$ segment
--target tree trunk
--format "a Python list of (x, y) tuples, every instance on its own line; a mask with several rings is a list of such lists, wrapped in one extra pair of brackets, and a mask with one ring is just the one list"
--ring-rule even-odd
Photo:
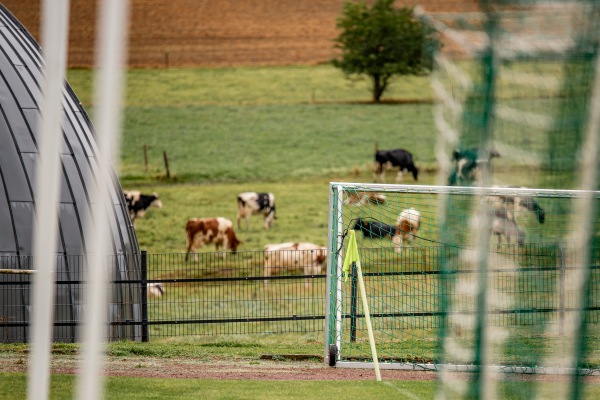
[(373, 76), (372, 74), (373, 84), (373, 89), (372, 93), (374, 103), (379, 103), (387, 85), (387, 79), (379, 75), (374, 74)]

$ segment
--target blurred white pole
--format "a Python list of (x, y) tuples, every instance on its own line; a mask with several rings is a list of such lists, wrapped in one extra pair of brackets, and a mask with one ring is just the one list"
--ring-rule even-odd
[(110, 296), (109, 281), (114, 270), (113, 262), (117, 260), (112, 256), (110, 225), (106, 214), (114, 205), (111, 198), (109, 189), (112, 185), (112, 167), (119, 158), (119, 151), (121, 124), (121, 112), (124, 62), (126, 52), (128, 12), (129, 4), (127, 0), (104, 0), (99, 3), (99, 36), (96, 45), (96, 65), (97, 71), (94, 88), (95, 95), (97, 139), (99, 151), (97, 185), (92, 187), (93, 193), (90, 198), (99, 200), (93, 212), (93, 219), (88, 237), (93, 248), (88, 249), (91, 257), (87, 272), (86, 293), (86, 310), (81, 328), (82, 354), (81, 374), (78, 379), (77, 398), (90, 400), (103, 398), (103, 379), (105, 342), (109, 331), (107, 328)]
[(69, 18), (69, 0), (44, 0), (42, 6), (42, 49), (45, 61), (45, 72), (41, 88), (40, 111), (38, 160), (36, 164), (35, 199), (36, 222), (33, 235), (33, 256), (34, 268), (38, 271), (33, 276), (31, 299), (31, 352), (29, 357), (28, 398), (32, 400), (48, 399), (49, 390), (50, 352), (53, 329), (56, 271), (56, 252), (58, 221), (58, 209), (60, 182), (60, 146), (62, 135), (61, 123), (62, 113), (63, 87), (66, 66)]

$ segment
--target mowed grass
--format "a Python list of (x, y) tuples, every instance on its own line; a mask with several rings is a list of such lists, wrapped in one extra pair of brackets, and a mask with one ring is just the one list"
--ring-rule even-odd
[[(383, 398), (397, 398), (402, 395), (422, 399), (433, 397), (435, 381), (387, 381), (383, 382), (367, 381), (289, 381), (225, 380), (118, 377), (108, 377), (104, 389), (104, 398), (108, 400), (115, 399), (121, 400), (130, 399), (202, 399), (206, 400), (219, 399), (255, 399), (259, 400), (280, 399), (296, 399), (303, 400), (332, 398), (339, 399), (349, 399), (357, 397), (367, 400), (377, 400)], [(27, 399), (26, 386), (27, 375), (20, 373), (0, 373), (0, 398)], [(72, 399), (75, 394), (76, 377), (71, 375), (52, 375), (50, 385), (50, 400)]]
[[(327, 398), (377, 400), (384, 398), (415, 399), (430, 399), (434, 397), (436, 383), (432, 381), (386, 381), (380, 382), (368, 381), (283, 381), (221, 380), (157, 378), (108, 377), (104, 390), (104, 398), (124, 400), (129, 399), (233, 399), (263, 400), (278, 399), (318, 400)], [(526, 400), (536, 396), (540, 398), (556, 398), (558, 393), (566, 395), (568, 387), (566, 383), (503, 382), (498, 384), (497, 398), (504, 400)], [(0, 397), (14, 399), (26, 399), (26, 375), (21, 373), (0, 373)], [(50, 384), (50, 400), (72, 399), (75, 394), (75, 375), (53, 375)], [(582, 389), (583, 399), (596, 399), (600, 394), (600, 385), (587, 385)]]
[[(373, 371), (365, 371), (367, 378), (373, 375), (373, 379), (356, 381), (311, 381), (219, 380), (170, 378), (106, 377), (104, 389), (104, 399), (183, 399), (191, 398), (214, 399), (320, 399), (327, 398), (350, 399), (358, 396), (362, 399), (401, 398), (429, 399), (434, 397), (437, 383), (433, 381), (407, 381), (387, 380), (375, 383)], [(170, 340), (153, 343), (116, 342), (108, 344), (107, 353), (108, 358), (127, 359), (138, 368), (152, 368), (152, 362), (148, 362), (148, 357), (174, 360), (181, 359), (187, 362), (210, 363), (212, 359), (226, 360), (249, 365), (262, 363), (260, 356), (264, 354), (323, 354), (322, 344), (310, 337), (268, 335), (261, 338), (245, 337), (228, 340), (221, 338), (202, 340), (194, 339), (188, 342)], [(568, 379), (546, 382), (528, 382), (526, 376), (505, 374), (493, 389), (499, 399), (555, 398), (568, 389)], [(0, 399), (26, 399), (27, 377), (26, 373), (5, 372), (1, 366), (7, 366), (5, 361), (0, 366)], [(76, 376), (57, 374), (50, 378), (50, 399), (72, 399), (75, 393)], [(54, 344), (53, 349), (53, 358), (74, 358), (80, 350), (77, 344)], [(26, 357), (28, 346), (23, 344), (2, 344), (0, 348), (0, 358), (9, 351)], [(596, 399), (600, 394), (600, 384), (586, 384), (583, 388), (583, 399)], [(465, 373), (460, 373), (450, 378), (463, 382), (471, 377)], [(11, 358), (12, 362), (18, 362), (19, 358)], [(279, 361), (288, 365), (292, 361)]]

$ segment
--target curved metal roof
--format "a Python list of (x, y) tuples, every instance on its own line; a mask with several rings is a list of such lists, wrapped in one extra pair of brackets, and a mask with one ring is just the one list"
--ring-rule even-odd
[[(35, 220), (35, 165), (38, 160), (38, 123), (43, 71), (43, 62), (40, 47), (32, 37), (4, 6), (0, 4), (0, 269), (30, 270), (33, 247), (33, 228)], [(86, 267), (83, 256), (86, 252), (90, 208), (94, 201), (90, 196), (88, 188), (98, 170), (97, 159), (98, 151), (91, 122), (69, 85), (65, 83), (61, 100), (63, 111), (62, 124), (60, 200), (58, 206), (59, 218), (56, 275), (57, 279), (53, 339), (57, 341), (75, 341), (77, 325), (86, 306), (83, 297), (85, 286), (81, 281)], [(141, 339), (140, 327), (130, 324), (141, 319), (140, 303), (142, 294), (139, 282), (141, 271), (138, 244), (118, 179), (114, 173), (110, 189), (113, 207), (107, 213), (110, 223), (114, 258), (110, 259), (113, 279), (121, 283), (113, 285), (109, 310), (111, 326), (107, 336), (111, 339)], [(30, 290), (31, 275), (1, 273), (0, 278), (0, 317), (8, 322), (4, 324), (2, 342), (28, 341), (31, 309)]]
[[(0, 255), (28, 256), (33, 252), (32, 239), (35, 211), (34, 191), (35, 187), (35, 164), (38, 158), (38, 122), (43, 64), (40, 47), (22, 25), (0, 3)], [(84, 254), (86, 247), (86, 226), (91, 202), (87, 184), (97, 171), (96, 158), (97, 150), (92, 123), (69, 85), (65, 82), (62, 101), (64, 112), (62, 123), (63, 136), (61, 148), (62, 171), (59, 210), (59, 234), (58, 253), (67, 256)], [(118, 179), (115, 174), (111, 188), (114, 207), (109, 217), (111, 222), (114, 254), (138, 254), (137, 238), (131, 224)]]

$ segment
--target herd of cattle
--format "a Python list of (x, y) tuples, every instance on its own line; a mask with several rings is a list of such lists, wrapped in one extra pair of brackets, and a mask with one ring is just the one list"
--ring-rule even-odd
[[(263, 247), (264, 259), (264, 276), (268, 277), (276, 273), (281, 269), (303, 269), (304, 275), (312, 275), (322, 273), (327, 254), (327, 247), (312, 243), (304, 242), (289, 242), (285, 243), (267, 244)], [(535, 213), (539, 223), (544, 223), (545, 212), (533, 198), (514, 196), (487, 196), (490, 223), (490, 233), (497, 237), (499, 247), (504, 241), (509, 244), (514, 242), (522, 246), (525, 242), (525, 233), (517, 225), (515, 216), (519, 210), (524, 209)], [(222, 217), (214, 218), (192, 218), (188, 220), (185, 228), (186, 236), (186, 263), (191, 252), (197, 260), (196, 251), (208, 244), (213, 243), (217, 252), (223, 249), (223, 258), (227, 249), (235, 253), (241, 242), (236, 235), (232, 220)], [(364, 237), (372, 239), (390, 239), (396, 252), (401, 252), (403, 247), (410, 246), (421, 226), (421, 212), (411, 207), (400, 212), (393, 226), (377, 220), (357, 218), (354, 222), (353, 229), (361, 232)], [(250, 220), (252, 215), (262, 215), (264, 220), (264, 229), (270, 229), (276, 218), (275, 196), (271, 193), (244, 192), (237, 195), (237, 229), (241, 229), (242, 220), (245, 220), (246, 230), (250, 230)], [(401, 183), (404, 171), (411, 172), (414, 179), (418, 180), (418, 169), (415, 165), (412, 154), (405, 149), (379, 150), (376, 147), (373, 180), (383, 182), (386, 170), (398, 168), (396, 182)], [(480, 163), (489, 163), (492, 158), (501, 156), (493, 149), (486, 160), (480, 160), (478, 150), (469, 150), (453, 152), (454, 170), (448, 180), (448, 185), (458, 185), (471, 184), (477, 181)], [(149, 207), (162, 208), (162, 203), (156, 193), (149, 195), (134, 191), (124, 191), (126, 201), (133, 225), (137, 217), (142, 217)], [(363, 191), (355, 193), (348, 193), (344, 203), (360, 207), (369, 203), (382, 204), (386, 202), (386, 196), (380, 193)], [(148, 285), (148, 297), (160, 297), (165, 292), (161, 284)]]

